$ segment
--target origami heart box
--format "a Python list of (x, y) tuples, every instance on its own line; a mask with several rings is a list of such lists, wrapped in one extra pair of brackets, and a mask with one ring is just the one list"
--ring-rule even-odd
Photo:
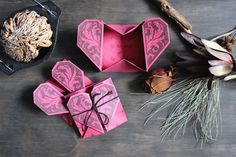
[(98, 83), (94, 83), (84, 75), (83, 71), (73, 64), (72, 62), (64, 60), (56, 63), (52, 70), (52, 79), (48, 80), (44, 83), (40, 84), (35, 90), (33, 94), (34, 103), (43, 111), (48, 115), (60, 115), (69, 125), (75, 124), (83, 138), (100, 135), (117, 127), (127, 121), (127, 118), (116, 90), (114, 84), (110, 78), (105, 80)]
[(90, 59), (98, 68), (100, 71), (109, 72), (133, 72), (148, 71), (151, 66), (156, 60), (164, 51), (170, 43), (170, 37), (168, 28), (168, 24), (160, 18), (153, 18), (147, 20), (140, 24), (121, 25), (107, 24), (99, 20), (93, 19), (89, 19), (85, 20), (78, 26), (77, 39), (77, 45)]
[(64, 104), (64, 95), (74, 91), (79, 90), (87, 86), (92, 84), (92, 81), (85, 77), (83, 71), (76, 66), (71, 62), (66, 60), (62, 61), (60, 61), (56, 63), (52, 70), (52, 79), (47, 80), (46, 82), (39, 85), (36, 89), (33, 94), (34, 99), (34, 103), (43, 111), (48, 115), (56, 115), (60, 114), (69, 113)]
[(109, 131), (128, 121), (126, 116), (120, 100), (117, 93), (116, 89), (111, 79), (111, 78), (105, 80), (87, 87), (81, 90), (75, 92), (71, 94), (68, 102), (67, 106), (70, 112), (79, 131), (83, 138), (87, 138), (93, 136), (101, 135), (108, 131)]

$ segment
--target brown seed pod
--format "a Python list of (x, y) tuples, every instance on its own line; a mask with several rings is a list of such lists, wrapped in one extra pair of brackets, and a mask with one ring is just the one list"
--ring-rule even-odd
[(149, 90), (147, 91), (153, 94), (155, 93), (159, 93), (168, 89), (169, 89), (172, 84), (173, 81), (172, 76), (173, 76), (171, 72), (170, 71), (166, 71), (163, 69), (158, 69), (154, 70), (149, 78), (145, 80), (146, 89)]
[(236, 39), (233, 39), (231, 43), (234, 45), (236, 44)]
[(226, 36), (225, 39), (226, 42), (231, 42), (232, 38), (231, 36)]
[(226, 46), (226, 50), (231, 53), (232, 53), (233, 49), (232, 46)]
[(51, 25), (47, 23), (47, 18), (43, 16), (41, 16), (34, 11), (30, 11), (26, 10), (25, 11), (18, 13), (12, 18), (10, 18), (4, 22), (3, 27), (0, 34), (0, 40), (3, 45), (5, 52), (6, 53), (12, 58), (17, 61), (28, 62), (36, 58), (39, 54), (39, 50), (42, 48), (46, 47), (50, 47), (52, 44), (51, 38), (53, 33), (51, 29)]

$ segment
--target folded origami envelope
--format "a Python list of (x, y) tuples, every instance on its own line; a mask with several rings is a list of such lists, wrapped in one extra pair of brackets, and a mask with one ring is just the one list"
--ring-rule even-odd
[(168, 28), (168, 24), (160, 18), (153, 18), (147, 20), (140, 24), (121, 25), (107, 24), (99, 20), (93, 19), (89, 19), (85, 20), (78, 26), (77, 39), (77, 45), (89, 58), (98, 68), (100, 71), (109, 72), (133, 72), (148, 71), (151, 66), (156, 60), (164, 51), (170, 43), (170, 37)]
[(71, 96), (67, 104), (67, 106), (72, 116), (79, 131), (83, 138), (87, 138), (93, 136), (101, 135), (108, 131), (113, 129), (126, 122), (127, 118), (118, 95), (115, 87), (110, 77), (109, 79), (103, 81), (95, 84), (82, 90), (77, 92)]
[(40, 84), (36, 89), (33, 94), (34, 103), (43, 111), (48, 115), (57, 115), (61, 116), (69, 125), (76, 124), (80, 133), (83, 138), (86, 138), (97, 135), (100, 135), (126, 122), (127, 118), (113, 83), (110, 78), (106, 80), (99, 83), (94, 83), (85, 76), (84, 75), (83, 71), (73, 64), (72, 62), (64, 60), (56, 63), (52, 70), (52, 79), (48, 80), (44, 83)]

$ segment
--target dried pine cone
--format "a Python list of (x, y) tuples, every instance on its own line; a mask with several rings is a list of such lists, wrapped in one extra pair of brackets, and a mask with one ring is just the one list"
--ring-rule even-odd
[(17, 61), (29, 62), (31, 60), (36, 58), (39, 54), (39, 50), (44, 47), (50, 47), (52, 44), (51, 38), (53, 33), (51, 29), (51, 25), (47, 23), (47, 18), (43, 16), (41, 16), (34, 11), (30, 11), (26, 10), (25, 11), (17, 13), (14, 17), (9, 19), (4, 22), (3, 27), (0, 34), (0, 40), (2, 43), (6, 53), (12, 58), (16, 60)]

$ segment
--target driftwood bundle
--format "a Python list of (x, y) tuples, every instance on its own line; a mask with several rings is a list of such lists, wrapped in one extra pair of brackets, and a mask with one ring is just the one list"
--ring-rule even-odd
[(50, 47), (52, 44), (51, 38), (53, 33), (51, 29), (51, 25), (47, 23), (47, 18), (43, 16), (41, 16), (34, 11), (30, 11), (26, 10), (25, 11), (17, 13), (13, 18), (10, 18), (4, 22), (3, 27), (0, 34), (1, 38), (0, 39), (6, 52), (9, 56), (17, 61), (29, 62), (31, 60), (36, 58), (39, 54), (39, 50), (42, 48), (46, 47)]

